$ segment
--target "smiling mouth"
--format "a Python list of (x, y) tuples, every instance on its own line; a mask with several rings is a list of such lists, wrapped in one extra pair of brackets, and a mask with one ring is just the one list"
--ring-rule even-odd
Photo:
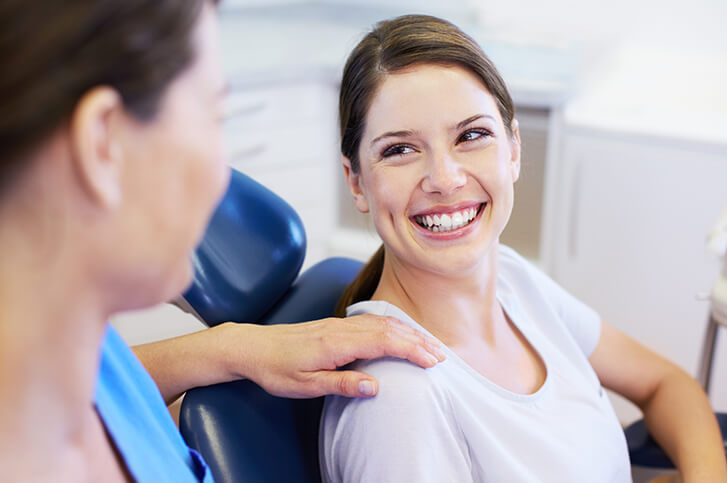
[(413, 216), (414, 221), (420, 226), (425, 229), (432, 232), (449, 232), (466, 226), (472, 223), (482, 211), (487, 203), (482, 203), (476, 207), (473, 207), (448, 213), (443, 213), (420, 215)]

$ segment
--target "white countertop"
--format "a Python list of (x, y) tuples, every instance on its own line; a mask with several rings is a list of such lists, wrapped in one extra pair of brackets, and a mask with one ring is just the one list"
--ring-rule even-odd
[[(370, 9), (362, 13), (349, 9), (344, 12), (300, 7), (296, 8), (225, 10), (221, 16), (222, 47), (226, 70), (232, 85), (266, 85), (279, 82), (312, 80), (329, 81), (334, 85), (338, 84), (345, 59), (358, 41), (376, 20), (392, 16)], [(479, 42), (503, 75), (515, 102), (520, 106), (547, 108), (559, 105), (567, 99), (579, 74), (579, 56), (572, 50), (544, 45), (522, 44), (490, 39), (475, 26), (467, 26), (457, 22)]]
[(727, 53), (690, 50), (667, 49), (650, 46), (632, 46), (614, 51), (609, 61), (604, 63), (598, 72), (594, 72), (579, 94), (569, 102), (564, 115), (566, 124), (571, 127), (662, 138), (666, 140), (696, 142), (727, 148)]

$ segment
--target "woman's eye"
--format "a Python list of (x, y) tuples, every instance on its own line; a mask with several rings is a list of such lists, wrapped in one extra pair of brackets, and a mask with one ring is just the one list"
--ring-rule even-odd
[(488, 131), (480, 129), (476, 129), (474, 130), (469, 130), (463, 133), (458, 140), (458, 143), (472, 141), (482, 138), (482, 137), (492, 135)]
[(405, 145), (395, 145), (385, 149), (382, 153), (382, 157), (388, 157), (407, 154), (413, 152), (414, 152), (413, 148)]

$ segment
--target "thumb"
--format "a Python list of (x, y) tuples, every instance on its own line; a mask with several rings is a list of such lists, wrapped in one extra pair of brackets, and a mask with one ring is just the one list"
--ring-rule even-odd
[(363, 373), (355, 371), (327, 371), (319, 373), (319, 388), (322, 394), (332, 394), (350, 397), (370, 397), (375, 395), (378, 391), (378, 384), (374, 378)]

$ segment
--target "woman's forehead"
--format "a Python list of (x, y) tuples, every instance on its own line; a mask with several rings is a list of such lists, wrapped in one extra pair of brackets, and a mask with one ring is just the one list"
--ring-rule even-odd
[(494, 99), (482, 82), (475, 74), (461, 67), (423, 64), (385, 75), (374, 96), (367, 115), (367, 128), (388, 130), (402, 128), (401, 123), (457, 123), (475, 114), (486, 114), (501, 119)]

